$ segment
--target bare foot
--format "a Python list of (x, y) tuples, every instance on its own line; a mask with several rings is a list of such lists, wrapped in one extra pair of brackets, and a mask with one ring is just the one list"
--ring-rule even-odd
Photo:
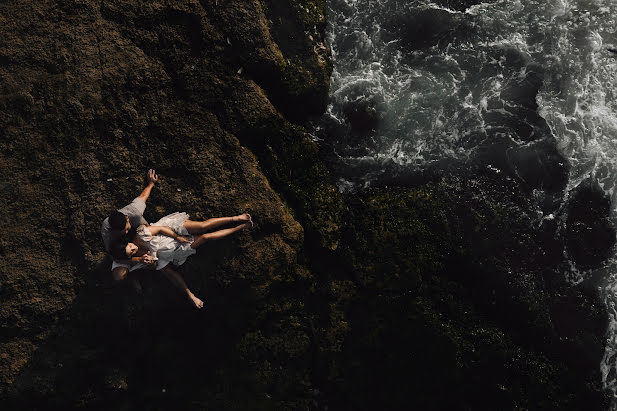
[(188, 296), (194, 306), (199, 309), (203, 308), (204, 303), (203, 302), (202, 300), (196, 297), (190, 290)]
[(237, 222), (241, 222), (246, 223), (242, 225), (243, 229), (249, 228), (253, 229), (253, 223), (251, 217), (251, 215), (247, 213), (244, 214), (232, 217), (232, 221)]
[(247, 222), (251, 221), (251, 218), (250, 214), (246, 213), (234, 217), (235, 220), (239, 222)]

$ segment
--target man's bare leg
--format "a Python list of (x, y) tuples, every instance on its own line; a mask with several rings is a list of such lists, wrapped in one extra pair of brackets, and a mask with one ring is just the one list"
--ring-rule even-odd
[(216, 228), (226, 224), (237, 223), (245, 223), (251, 221), (251, 216), (247, 213), (231, 217), (225, 217), (213, 218), (203, 221), (199, 221), (185, 220), (184, 226), (190, 234), (200, 234), (205, 232)]
[(193, 305), (197, 308), (203, 308), (203, 301), (195, 296), (188, 288), (186, 283), (180, 274), (179, 274), (168, 265), (161, 270), (168, 279), (187, 296)]

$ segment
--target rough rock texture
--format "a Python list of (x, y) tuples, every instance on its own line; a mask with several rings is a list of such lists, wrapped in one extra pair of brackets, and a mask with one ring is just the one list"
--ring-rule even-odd
[[(0, 396), (20, 406), (48, 403), (62, 407), (140, 404), (146, 408), (166, 401), (197, 405), (199, 401), (224, 408), (263, 403), (264, 408), (307, 404), (311, 395), (308, 366), (292, 366), (310, 360), (309, 314), (300, 318), (311, 275), (302, 263), (304, 228), (327, 248), (336, 248), (337, 215), (324, 213), (324, 204), (341, 204), (338, 192), (329, 184), (326, 171), (316, 160), (317, 148), (302, 128), (290, 124), (274, 105), (284, 107), (297, 119), (324, 109), (330, 71), (322, 38), (325, 21), (322, 2), (290, 2), (283, 11), (271, 1), (141, 2), (130, 1), (2, 2), (0, 12), (0, 168), (5, 178), (0, 188), (5, 200), (1, 228), (3, 266), (1, 272)], [(145, 292), (142, 297), (112, 285), (100, 237), (100, 224), (109, 212), (126, 204), (141, 191), (143, 171), (153, 166), (162, 177), (149, 200), (146, 216), (151, 222), (173, 211), (187, 211), (194, 220), (249, 211), (255, 216), (256, 230), (204, 248), (182, 269), (191, 289), (206, 300), (206, 309), (195, 313), (159, 273), (143, 273)], [(286, 167), (285, 159), (310, 162), (308, 167)], [(259, 146), (255, 153), (267, 158), (261, 165), (247, 146)], [(275, 37), (291, 37), (288, 45), (275, 43)], [(300, 193), (293, 183), (319, 196)], [(293, 109), (302, 101), (302, 110)]]
[(563, 256), (563, 245), (551, 229), (533, 229), (534, 208), (517, 182), (498, 173), (488, 171), (470, 178), (448, 177), (410, 189), (379, 189), (349, 198), (351, 226), (345, 227), (341, 258), (348, 268), (346, 281), (339, 279), (338, 308), (345, 314), (350, 331), (340, 355), (330, 357), (329, 368), (340, 371), (329, 382), (332, 390), (340, 394), (338, 408), (361, 409), (571, 409), (608, 409), (608, 397), (602, 393), (598, 365), (602, 357), (607, 316), (592, 284), (584, 283), (574, 288), (564, 281), (563, 274), (568, 268)]
[[(4, 177), (0, 189), (4, 199), (0, 229), (0, 317), (0, 401), (3, 409), (55, 408), (158, 409), (392, 409), (507, 409), (520, 408), (603, 409), (607, 399), (599, 389), (598, 367), (607, 315), (586, 283), (572, 289), (563, 282), (564, 241), (553, 238), (554, 228), (532, 229), (533, 211), (516, 180), (492, 173), (465, 178), (448, 177), (413, 188), (382, 189), (343, 199), (336, 190), (313, 142), (299, 123), (326, 106), (330, 60), (322, 39), (325, 26), (324, 1), (100, 1), (78, 0), (61, 2), (0, 2), (0, 171)], [(257, 222), (254, 230), (203, 248), (180, 269), (191, 289), (206, 301), (205, 310), (195, 312), (159, 273), (139, 273), (146, 290), (139, 296), (127, 285), (113, 284), (99, 234), (101, 220), (140, 193), (142, 172), (154, 166), (162, 177), (148, 202), (146, 217), (151, 222), (173, 211), (188, 211), (194, 220), (249, 211)], [(588, 261), (596, 265), (604, 255), (596, 252)]]

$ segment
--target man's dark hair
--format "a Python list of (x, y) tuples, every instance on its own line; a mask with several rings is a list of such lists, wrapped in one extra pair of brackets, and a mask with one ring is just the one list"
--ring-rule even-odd
[(108, 220), (111, 228), (115, 230), (124, 230), (124, 229), (126, 225), (126, 216), (122, 213), (118, 211), (113, 211), (110, 215)]
[(110, 253), (115, 260), (124, 260), (128, 259), (128, 257), (126, 253), (126, 247), (128, 243), (127, 239), (122, 239), (119, 241), (114, 242), (110, 248)]
[(122, 241), (126, 240), (127, 244), (129, 242), (135, 242), (135, 238), (137, 235), (137, 231), (136, 231), (138, 227), (131, 227), (131, 229), (122, 237)]

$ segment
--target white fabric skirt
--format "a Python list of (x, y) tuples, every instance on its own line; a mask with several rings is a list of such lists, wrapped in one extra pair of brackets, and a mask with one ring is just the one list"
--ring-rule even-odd
[(184, 222), (188, 219), (189, 215), (183, 212), (176, 212), (162, 218), (152, 225), (155, 226), (165, 226), (170, 228), (176, 233), (189, 239), (190, 243), (181, 243), (170, 237), (161, 234), (154, 236), (149, 235), (149, 231), (146, 226), (143, 234), (147, 234), (142, 239), (147, 242), (153, 253), (158, 259), (156, 268), (160, 270), (170, 263), (178, 266), (183, 264), (188, 257), (196, 253), (196, 250), (190, 247), (193, 241), (193, 237), (188, 232), (184, 226)]

